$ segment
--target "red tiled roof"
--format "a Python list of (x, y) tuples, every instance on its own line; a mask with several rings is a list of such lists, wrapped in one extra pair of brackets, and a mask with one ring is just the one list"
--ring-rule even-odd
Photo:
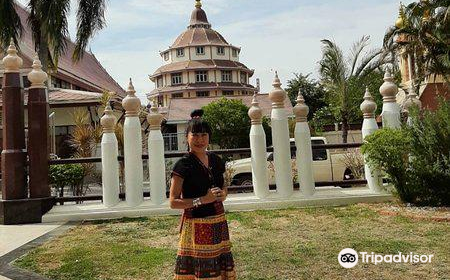
[(213, 29), (209, 28), (200, 27), (191, 28), (186, 30), (178, 36), (174, 42), (169, 48), (177, 48), (189, 46), (203, 45), (213, 45), (228, 46), (229, 44), (224, 38), (223, 36)]
[[(53, 89), (49, 91), (49, 104), (51, 108), (53, 105), (64, 104), (99, 103), (102, 93), (65, 89)], [(24, 90), (24, 104), (27, 105), (28, 96), (28, 92)], [(0, 107), (2, 106), (1, 91), (0, 92)]]
[[(190, 113), (195, 109), (199, 109), (206, 105), (210, 103), (218, 100), (225, 97), (220, 96), (218, 97), (210, 97), (188, 98), (183, 98), (171, 99), (169, 105), (168, 112), (167, 121), (171, 122), (175, 122), (186, 121), (190, 119)], [(257, 98), (259, 105), (262, 110), (264, 116), (270, 116), (271, 112), (271, 102), (268, 94), (258, 94)], [(245, 95), (243, 96), (227, 96), (224, 98), (231, 99), (236, 99), (241, 100), (246, 106), (250, 107), (252, 102), (253, 96), (249, 95)], [(290, 101), (287, 97), (285, 101), (285, 106), (288, 116), (293, 115), (292, 106)]]
[(253, 70), (248, 69), (245, 65), (239, 62), (235, 61), (223, 60), (209, 59), (207, 60), (195, 60), (176, 62), (164, 65), (158, 68), (150, 77), (153, 78), (162, 74), (167, 73), (183, 71), (191, 70), (212, 69), (229, 69), (227, 70), (236, 69), (245, 71), (250, 74), (250, 78), (253, 74)]
[[(53, 76), (67, 76), (79, 82), (78, 85), (83, 85), (83, 87), (89, 90), (101, 92), (104, 89), (115, 92), (120, 96), (124, 97), (126, 95), (125, 91), (107, 72), (93, 54), (85, 51), (83, 57), (79, 62), (75, 63), (72, 62), (72, 54), (76, 44), (67, 39), (67, 47), (66, 51), (59, 59), (58, 69), (56, 74)], [(20, 40), (20, 51), (19, 55), (24, 59), (24, 63), (23, 67), (27, 68), (31, 67), (31, 62), (34, 55), (34, 45), (30, 28), (27, 23), (29, 12), (18, 4), (17, 9), (18, 14), (24, 27), (24, 31), (21, 39)]]

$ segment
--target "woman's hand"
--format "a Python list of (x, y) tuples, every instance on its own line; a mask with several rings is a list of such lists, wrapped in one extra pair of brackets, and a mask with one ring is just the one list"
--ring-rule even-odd
[(208, 191), (206, 195), (202, 197), (201, 198), (202, 205), (203, 204), (211, 203), (216, 201), (216, 196), (214, 191), (213, 193), (213, 189), (208, 189)]
[(215, 196), (215, 200), (219, 202), (224, 201), (227, 195), (227, 193), (226, 191), (221, 189), (217, 187), (211, 189), (212, 192)]

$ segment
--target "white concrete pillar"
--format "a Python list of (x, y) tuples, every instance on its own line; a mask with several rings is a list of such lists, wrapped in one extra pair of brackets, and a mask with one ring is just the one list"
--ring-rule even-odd
[(103, 128), (103, 132), (101, 144), (102, 172), (102, 183), (103, 203), (105, 207), (111, 207), (116, 205), (119, 201), (119, 163), (117, 159), (118, 155), (118, 142), (115, 133), (116, 118), (109, 104), (105, 107), (104, 115), (101, 119), (101, 124)]
[(143, 174), (142, 151), (142, 135), (141, 126), (139, 118), (139, 112), (141, 105), (139, 98), (135, 96), (135, 91), (130, 78), (130, 80), (127, 95), (122, 101), (122, 105), (126, 112), (124, 124), (124, 141), (125, 175), (125, 181), (126, 201), (129, 206), (137, 206), (143, 202)]
[(280, 197), (290, 197), (293, 192), (292, 172), (290, 150), (290, 141), (289, 136), (288, 121), (284, 105), (284, 101), (287, 96), (286, 92), (281, 87), (281, 83), (276, 72), (276, 75), (273, 84), (273, 90), (269, 93), (269, 97), (272, 102), (271, 122), (272, 128), (272, 139), (274, 150), (274, 154), (275, 176), (277, 191)]
[[(375, 119), (375, 111), (377, 106), (373, 98), (367, 88), (364, 96), (364, 100), (360, 106), (361, 111), (363, 112), (363, 116), (362, 135), (363, 139), (374, 132), (379, 128)], [(379, 169), (369, 166), (367, 156), (364, 156), (364, 166), (365, 176), (369, 189), (374, 193), (380, 193), (382, 190), (382, 178)]]
[(393, 81), (391, 74), (389, 69), (387, 69), (384, 78), (385, 82), (381, 85), (380, 89), (380, 93), (383, 97), (382, 119), (383, 127), (396, 128), (400, 128), (401, 124), (400, 115), (400, 107), (396, 101), (396, 95), (398, 92), (398, 88)]
[(158, 111), (157, 103), (153, 100), (151, 111), (147, 116), (147, 120), (150, 125), (150, 129), (148, 139), (148, 151), (149, 159), (148, 163), (149, 169), (150, 195), (151, 201), (156, 204), (162, 204), (166, 199), (166, 177), (165, 170), (164, 147), (164, 142), (161, 130), (161, 123), (164, 117)]
[(411, 108), (416, 106), (420, 110), (422, 106), (422, 102), (419, 99), (415, 92), (414, 87), (412, 84), (410, 90), (409, 88), (409, 93), (406, 97), (406, 100), (404, 104), (404, 108), (407, 115), (407, 124), (410, 125), (411, 125), (412, 119), (411, 121), (410, 110)]
[(256, 92), (253, 97), (252, 104), (248, 112), (249, 117), (251, 118), (250, 141), (251, 156), (252, 172), (252, 178), (254, 193), (256, 197), (261, 198), (267, 197), (269, 193), (267, 157), (266, 136), (262, 124), (262, 111), (257, 100)]
[(315, 185), (313, 171), (313, 164), (310, 129), (307, 120), (307, 116), (309, 112), (309, 107), (305, 103), (305, 101), (299, 90), (297, 99), (297, 103), (293, 109), (294, 113), (296, 116), (296, 124), (294, 133), (296, 146), (296, 160), (298, 175), (298, 180), (300, 187), (300, 191), (306, 196), (310, 196), (314, 194), (315, 190)]

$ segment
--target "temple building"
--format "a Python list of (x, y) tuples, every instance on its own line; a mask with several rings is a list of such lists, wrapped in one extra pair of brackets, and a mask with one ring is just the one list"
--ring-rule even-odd
[[(76, 110), (82, 110), (88, 113), (89, 121), (93, 123), (99, 121), (100, 117), (98, 113), (98, 109), (101, 104), (102, 91), (109, 91), (116, 94), (112, 101), (117, 115), (122, 113), (121, 100), (126, 94), (124, 89), (112, 78), (106, 70), (91, 52), (85, 52), (81, 60), (77, 62), (73, 62), (71, 57), (76, 44), (67, 39), (67, 48), (65, 53), (61, 54), (58, 65), (56, 70), (50, 70), (47, 82), (49, 86), (48, 93), (48, 99), (50, 108), (49, 113), (50, 113), (49, 120), (51, 127), (50, 131), (52, 135), (52, 152), (62, 157), (66, 157), (70, 156), (71, 150), (66, 141), (70, 136), (74, 127), (74, 121), (72, 115)], [(26, 88), (30, 86), (27, 75), (32, 69), (32, 64), (35, 53), (34, 42), (32, 36), (31, 29), (27, 21), (30, 12), (19, 4), (16, 4), (16, 10), (20, 18), (23, 28), (22, 36), (19, 40), (19, 55), (23, 60), (23, 64), (20, 70), (22, 88)], [(0, 53), (0, 112), (2, 108), (1, 91), (3, 67), (1, 60), (6, 53)], [(27, 122), (27, 97), (25, 94), (25, 125)]]
[[(245, 105), (250, 106), (253, 94), (258, 92), (259, 88), (250, 84), (250, 79), (255, 72), (239, 61), (241, 48), (231, 44), (219, 33), (213, 29), (202, 6), (201, 0), (197, 0), (187, 29), (178, 36), (170, 47), (160, 53), (164, 64), (148, 77), (155, 85), (155, 89), (146, 95), (150, 99), (156, 99), (159, 106), (163, 107), (166, 119), (166, 124), (163, 129), (166, 145), (166, 150), (185, 150), (184, 131), (192, 110), (197, 109), (221, 98), (240, 99)], [(267, 94), (258, 94), (258, 99), (265, 115), (270, 115), (271, 103)], [(286, 105), (292, 115), (292, 107), (288, 99)]]
[[(442, 76), (438, 75), (431, 75), (426, 77), (424, 81), (420, 86), (419, 91), (417, 94), (421, 103), (423, 108), (429, 109), (433, 110), (437, 108), (438, 102), (438, 96), (441, 96), (447, 99), (450, 99), (450, 92), (448, 86), (447, 87)], [(405, 102), (408, 98), (408, 95), (411, 90), (417, 70), (415, 60), (415, 55), (407, 51), (405, 46), (398, 54), (398, 61), (401, 74), (401, 82), (398, 94), (397, 95), (397, 101), (403, 109)], [(404, 28), (406, 17), (404, 10), (404, 6), (400, 3), (399, 14), (394, 26), (399, 29)], [(406, 34), (401, 34), (397, 36), (396, 41), (398, 44), (402, 44), (406, 43), (410, 40)], [(425, 12), (423, 19), (425, 20), (429, 15)]]

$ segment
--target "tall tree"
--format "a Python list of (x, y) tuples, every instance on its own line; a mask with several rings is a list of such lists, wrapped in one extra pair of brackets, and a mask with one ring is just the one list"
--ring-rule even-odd
[[(56, 67), (61, 54), (65, 53), (67, 45), (68, 31), (67, 17), (70, 11), (70, 0), (30, 0), (27, 5), (30, 13), (26, 23), (31, 27), (35, 47), (45, 70), (49, 66)], [(89, 41), (96, 32), (105, 26), (105, 20), (104, 16), (105, 6), (105, 0), (78, 0), (77, 15), (77, 30), (75, 48), (72, 57), (74, 61), (80, 60)], [(12, 37), (17, 46), (24, 28), (17, 13), (17, 3), (13, 0), (0, 0), (0, 45), (2, 49), (6, 49)]]
[(311, 120), (315, 112), (326, 105), (325, 98), (325, 90), (319, 82), (314, 79), (309, 77), (310, 74), (305, 75), (296, 73), (294, 73), (294, 78), (287, 81), (287, 86), (286, 90), (289, 98), (293, 106), (295, 106), (298, 93), (300, 91), (304, 98), (306, 103), (309, 107), (308, 120)]
[(411, 56), (415, 63), (415, 70), (412, 76), (416, 91), (427, 77), (435, 75), (441, 75), (448, 84), (450, 77), (450, 0), (429, 0), (413, 2), (406, 7), (400, 6), (400, 14), (396, 24), (388, 29), (385, 35), (384, 44), (385, 48), (392, 51), (397, 54), (404, 50)]
[(322, 52), (322, 58), (319, 64), (319, 72), (321, 77), (321, 81), (328, 94), (327, 101), (333, 109), (330, 110), (336, 114), (336, 119), (342, 122), (342, 142), (347, 144), (348, 126), (352, 111), (352, 98), (362, 99), (365, 86), (365, 78), (374, 71), (378, 69), (388, 61), (387, 53), (382, 50), (372, 50), (364, 52), (369, 42), (369, 36), (363, 36), (360, 40), (354, 43), (349, 56), (345, 57), (340, 47), (330, 40), (322, 40), (323, 45)]
[[(219, 145), (222, 149), (241, 148), (249, 147), (249, 133), (251, 125), (251, 121), (248, 115), (249, 108), (240, 100), (222, 98), (203, 107), (204, 112), (203, 119), (210, 124), (212, 131), (212, 138), (210, 139), (210, 143)], [(269, 121), (265, 116), (263, 119), (263, 126), (266, 133), (266, 144), (271, 145), (271, 131), (268, 123)]]

